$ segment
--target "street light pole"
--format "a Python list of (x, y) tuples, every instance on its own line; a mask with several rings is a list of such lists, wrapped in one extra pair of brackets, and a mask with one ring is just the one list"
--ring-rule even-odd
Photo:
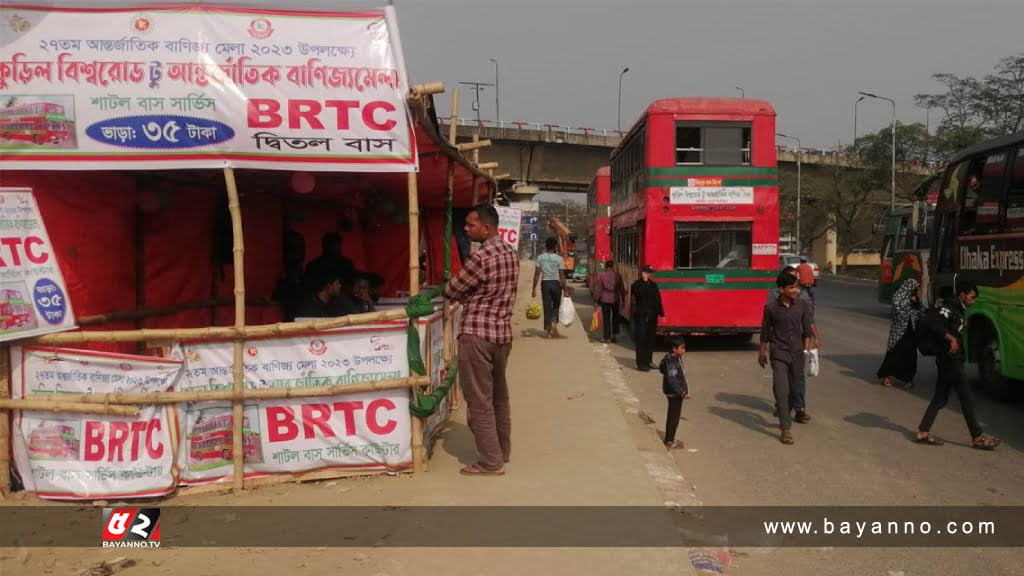
[(891, 196), (890, 209), (893, 210), (895, 206), (896, 182), (895, 170), (896, 166), (896, 150), (895, 146), (896, 130), (896, 105), (894, 100), (886, 97), (864, 92), (859, 92), (860, 95), (876, 99), (888, 101), (892, 106), (891, 135)]
[(853, 142), (853, 147), (856, 152), (856, 142), (858, 135), (858, 105), (866, 97), (862, 96), (855, 102), (854, 111), (854, 119)]
[(801, 255), (801, 186), (802, 170), (801, 166), (802, 148), (802, 144), (799, 138), (780, 133), (777, 133), (777, 137), (795, 140), (797, 144), (797, 166), (798, 170), (797, 191), (796, 237), (796, 253)]
[(490, 61), (494, 63), (495, 71), (496, 104), (496, 120), (500, 122), (500, 95), (499, 72), (499, 65), (498, 60), (494, 58), (490, 58)]
[(627, 67), (622, 70), (619, 76), (618, 93), (618, 125), (617, 129), (621, 132), (621, 112), (622, 90), (622, 80), (624, 75), (629, 72), (629, 68)]

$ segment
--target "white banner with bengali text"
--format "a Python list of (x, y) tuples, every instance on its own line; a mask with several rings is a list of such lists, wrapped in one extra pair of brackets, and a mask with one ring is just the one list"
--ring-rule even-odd
[(496, 206), (499, 218), (499, 233), (503, 239), (511, 246), (515, 248), (519, 247), (522, 216), (522, 210), (513, 208)]
[(67, 288), (45, 225), (30, 188), (0, 188), (0, 341), (25, 338), (55, 332), (71, 330), (76, 327), (74, 314)]
[(736, 205), (753, 204), (754, 200), (754, 187), (670, 187), (670, 203), (686, 205), (707, 205), (711, 204), (715, 205), (730, 204)]
[[(127, 417), (27, 411), (13, 413), (13, 447), (16, 466), (25, 488), (43, 498), (78, 500), (157, 497), (174, 491), (177, 484), (176, 454), (177, 422), (175, 409), (162, 405), (141, 406), (137, 417)], [(182, 363), (176, 360), (53, 348), (15, 347), (12, 351), (12, 398), (30, 398), (42, 395), (161, 392), (171, 390), (182, 374)]]
[(400, 172), (417, 171), (418, 157), (407, 101), (409, 90), (394, 8), (318, 12), (290, 10), (285, 4), (274, 10), (231, 8), (189, 4), (111, 8), (56, 8), (6, 2), (0, 9), (0, 168), (77, 170), (234, 167), (323, 171)]
[[(377, 470), (396, 471), (411, 467), (412, 459), (408, 388), (324, 397), (255, 401), (244, 407), (243, 436), (244, 458), (247, 476), (331, 469)], [(246, 342), (244, 372), (247, 389), (305, 388), (366, 383), (408, 377), (407, 323), (398, 322), (343, 329), (325, 334), (257, 340)], [(232, 476), (232, 412), (228, 402), (181, 403), (182, 438), (178, 457), (183, 485), (222, 481)], [(180, 351), (186, 364), (180, 390), (231, 390), (233, 380), (232, 367), (233, 343), (189, 343)]]

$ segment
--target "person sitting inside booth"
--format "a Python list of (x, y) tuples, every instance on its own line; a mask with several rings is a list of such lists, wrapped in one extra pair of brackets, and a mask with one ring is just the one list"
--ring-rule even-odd
[(342, 290), (342, 286), (340, 278), (327, 269), (308, 270), (302, 297), (295, 307), (295, 319), (308, 318), (325, 318), (343, 315), (335, 313), (338, 311), (337, 302)]

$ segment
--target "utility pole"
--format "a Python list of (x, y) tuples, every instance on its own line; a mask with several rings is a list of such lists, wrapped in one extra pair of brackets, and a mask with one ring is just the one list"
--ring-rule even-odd
[(480, 113), (480, 91), (484, 89), (484, 87), (492, 87), (496, 84), (477, 82), (459, 82), (460, 85), (472, 86), (475, 93), (475, 98), (473, 107), (476, 112), (478, 131), (481, 122)]

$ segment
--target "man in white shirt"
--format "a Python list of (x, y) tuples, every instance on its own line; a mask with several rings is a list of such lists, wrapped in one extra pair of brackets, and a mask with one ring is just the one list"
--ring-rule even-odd
[(563, 294), (568, 296), (563, 258), (556, 253), (558, 241), (554, 238), (548, 238), (545, 243), (546, 251), (537, 257), (533, 286), (532, 297), (537, 298), (538, 283), (540, 285), (543, 304), (543, 319), (545, 332), (549, 338), (561, 338), (557, 330), (557, 316), (561, 298)]

